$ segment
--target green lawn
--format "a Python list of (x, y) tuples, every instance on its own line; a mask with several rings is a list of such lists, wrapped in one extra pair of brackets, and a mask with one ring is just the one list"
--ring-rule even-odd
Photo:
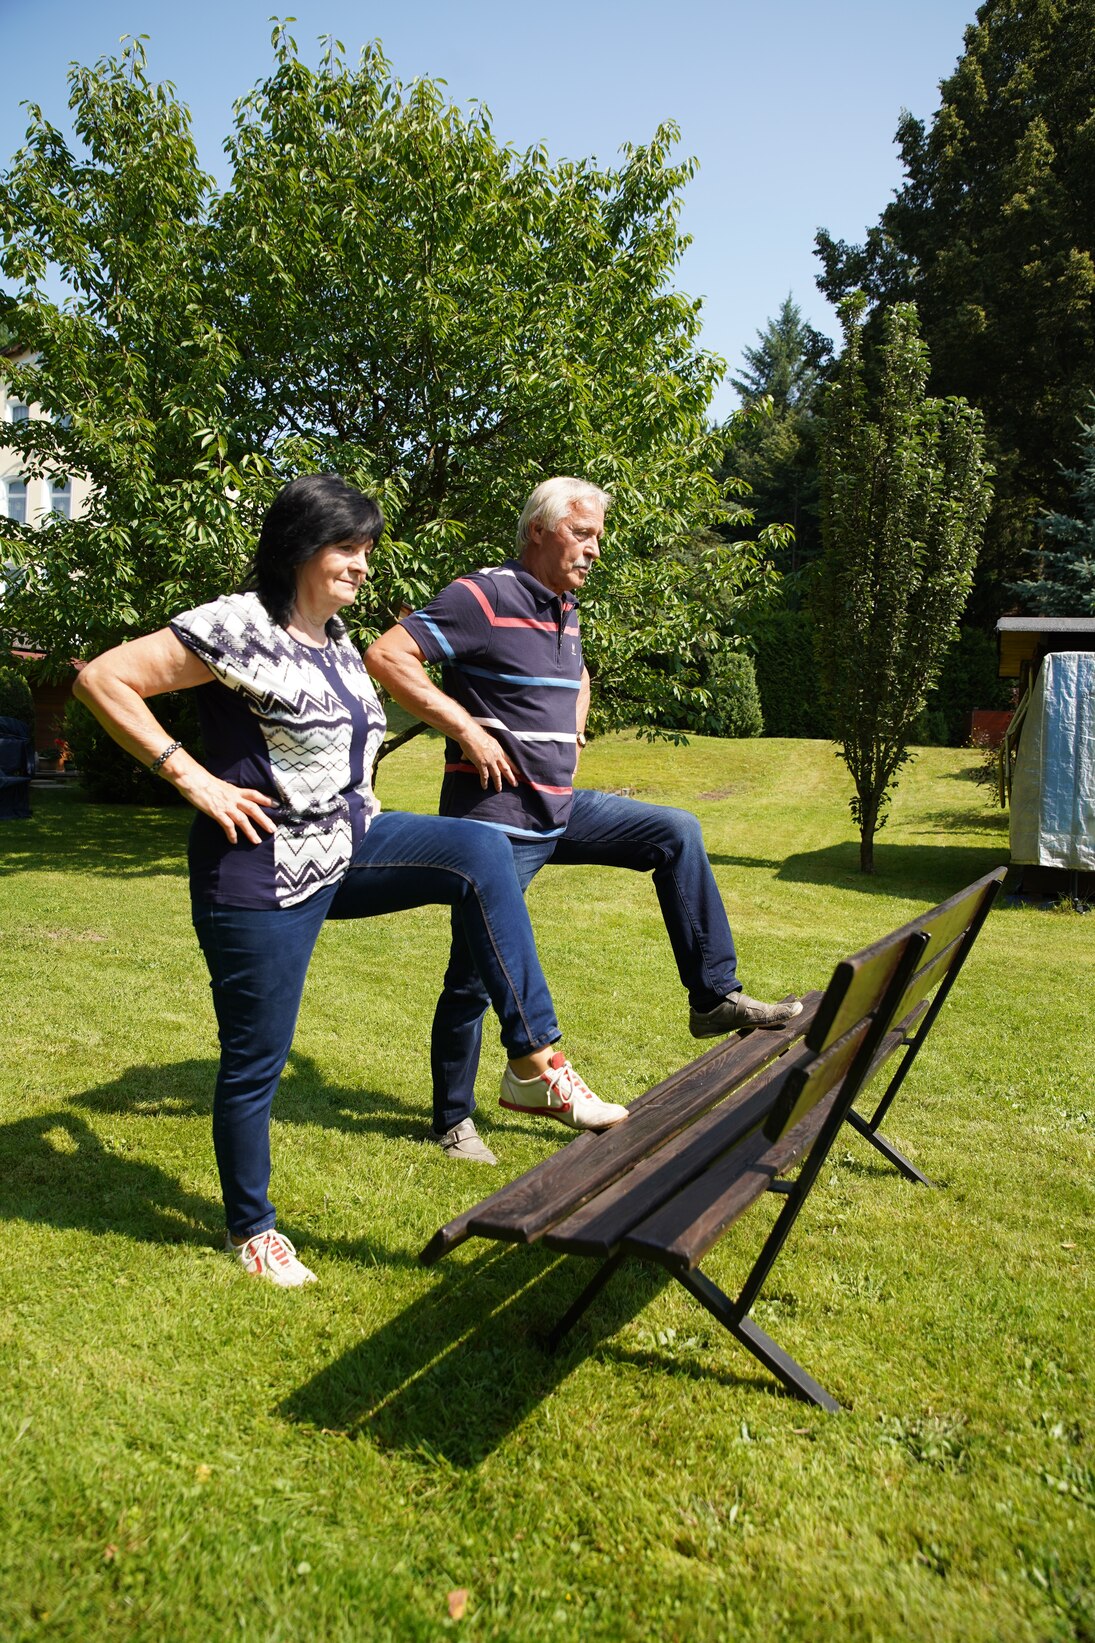
[[(467, 1244), (439, 1268), (419, 1269), (415, 1255), (438, 1224), (562, 1144), (562, 1136), (496, 1108), (497, 1042), (484, 1059), (481, 1128), (503, 1167), (456, 1166), (420, 1142), (429, 1114), (427, 1037), (447, 940), (440, 910), (326, 930), (314, 961), (295, 1051), (276, 1106), (274, 1195), (281, 1222), (321, 1281), (291, 1294), (248, 1281), (220, 1252), (220, 1210), (209, 1136), (215, 1041), (207, 984), (187, 916), (184, 813), (92, 808), (70, 791), (36, 794), (33, 821), (0, 824), (0, 1208), (4, 1237), (0, 1270), (0, 1638), (171, 1640), (528, 1639), (1095, 1639), (1091, 1259), (1094, 916), (1006, 907), (996, 909), (887, 1126), (942, 1190), (907, 1185), (852, 1133), (837, 1144), (756, 1315), (846, 1407), (830, 1417), (790, 1398), (680, 1290), (642, 1268), (618, 1278), (556, 1361), (540, 1354), (536, 1333), (574, 1297), (585, 1273), (543, 1252)], [(692, 808), (701, 816), (751, 991), (765, 997), (824, 984), (835, 961), (1007, 859), (1006, 824), (969, 777), (970, 753), (926, 749), (905, 775), (869, 881), (859, 877), (843, 767), (824, 743), (698, 741), (678, 751), (611, 737), (587, 750), (584, 782)], [(542, 873), (529, 899), (571, 1056), (605, 1098), (628, 1100), (696, 1053), (650, 884), (641, 876), (576, 868)], [(432, 810), (440, 749), (423, 737), (381, 767), (386, 805)], [(728, 1288), (742, 1272), (774, 1212), (765, 1203), (732, 1232), (706, 1266)], [(449, 1594), (467, 1590), (465, 1617), (450, 1619)]]

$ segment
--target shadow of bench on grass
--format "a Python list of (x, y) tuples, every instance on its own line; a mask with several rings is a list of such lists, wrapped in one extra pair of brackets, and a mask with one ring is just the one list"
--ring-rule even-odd
[[(579, 1365), (599, 1355), (614, 1365), (638, 1363), (693, 1381), (699, 1372), (695, 1365), (643, 1345), (632, 1350), (608, 1339), (645, 1309), (669, 1281), (656, 1266), (636, 1263), (605, 1296), (594, 1320), (585, 1320), (570, 1344), (551, 1356), (544, 1350), (549, 1327), (574, 1300), (588, 1274), (558, 1257), (545, 1266), (545, 1252), (509, 1247), (487, 1250), (430, 1278), (430, 1289), (380, 1328), (315, 1375), (276, 1408), (285, 1419), (334, 1434), (468, 1470), (480, 1465)], [(726, 1367), (703, 1367), (702, 1377), (783, 1397), (768, 1377), (750, 1372), (749, 1360), (743, 1360), (741, 1375)]]

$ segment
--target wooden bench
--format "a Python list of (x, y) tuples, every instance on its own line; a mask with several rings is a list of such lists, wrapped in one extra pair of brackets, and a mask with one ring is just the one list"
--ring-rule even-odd
[[(437, 1231), (419, 1258), (430, 1265), (471, 1236), (523, 1243), (543, 1242), (552, 1251), (598, 1257), (602, 1265), (550, 1335), (555, 1348), (624, 1261), (633, 1257), (659, 1263), (794, 1393), (830, 1411), (839, 1407), (834, 1399), (748, 1316), (845, 1119), (909, 1178), (931, 1184), (878, 1130), (961, 968), (1005, 876), (1002, 867), (912, 922), (838, 964), (826, 992), (807, 995), (802, 1014), (784, 1029), (736, 1034), (636, 1100), (625, 1123), (599, 1135), (586, 1133)], [(769, 1190), (785, 1194), (785, 1202), (737, 1297), (731, 1299), (699, 1270), (699, 1263), (734, 1222)], [(870, 1118), (853, 1111), (853, 1102), (895, 1053), (900, 1060)], [(800, 1165), (793, 1182), (783, 1172)]]

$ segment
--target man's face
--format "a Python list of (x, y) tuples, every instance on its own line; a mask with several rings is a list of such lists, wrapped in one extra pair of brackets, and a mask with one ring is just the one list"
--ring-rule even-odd
[(571, 502), (556, 526), (549, 529), (537, 520), (529, 526), (527, 546), (522, 556), (523, 565), (537, 580), (557, 594), (578, 590), (583, 586), (590, 570), (600, 555), (600, 544), (604, 529), (604, 512), (594, 499), (581, 498)]

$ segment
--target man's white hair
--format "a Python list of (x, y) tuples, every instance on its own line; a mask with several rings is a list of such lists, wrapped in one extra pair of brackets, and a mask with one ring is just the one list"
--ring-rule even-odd
[(536, 521), (550, 531), (558, 524), (573, 502), (580, 500), (594, 501), (606, 515), (614, 500), (611, 495), (588, 481), (566, 476), (556, 476), (541, 482), (530, 495), (519, 518), (516, 535), (518, 554), (522, 554), (528, 544), (530, 526)]

